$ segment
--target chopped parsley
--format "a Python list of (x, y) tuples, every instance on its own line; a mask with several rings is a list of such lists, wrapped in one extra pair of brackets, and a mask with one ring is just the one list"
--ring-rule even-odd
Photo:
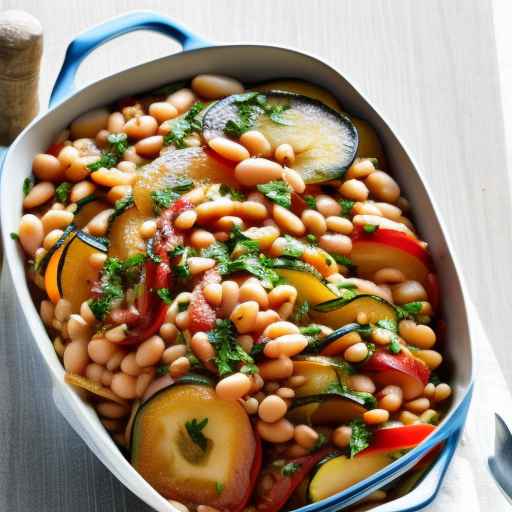
[(388, 347), (389, 351), (394, 354), (397, 354), (401, 352), (401, 345), (396, 335), (391, 339), (390, 345), (389, 343)]
[(297, 305), (296, 305), (291, 317), (291, 321), (296, 324), (305, 321), (308, 317), (309, 312), (310, 310), (310, 306), (309, 302), (305, 300), (305, 301)]
[(193, 181), (187, 178), (185, 178), (177, 181), (173, 186), (151, 192), (151, 196), (155, 213), (158, 214), (162, 211), (170, 207), (172, 203), (179, 199), (180, 195), (192, 189), (193, 187)]
[(339, 203), (341, 207), (341, 211), (340, 215), (344, 217), (348, 217), (350, 214), (354, 205), (355, 205), (355, 201), (344, 199), (343, 199), (339, 201)]
[(257, 185), (257, 189), (269, 199), (275, 203), (283, 207), (283, 208), (290, 209), (291, 205), (291, 194), (292, 190), (288, 184), (282, 180), (277, 180), (275, 181), (271, 181), (267, 183)]
[(248, 272), (258, 278), (266, 288), (273, 288), (274, 285), (280, 281), (280, 277), (273, 268), (273, 260), (263, 255), (257, 256), (249, 254), (243, 255), (232, 261), (229, 262), (223, 272), (219, 269), (220, 273), (225, 275), (242, 271)]
[(164, 137), (164, 143), (167, 145), (175, 144), (176, 148), (181, 149), (186, 147), (185, 138), (194, 132), (199, 132), (202, 128), (202, 121), (197, 117), (201, 111), (205, 109), (206, 105), (201, 102), (196, 102), (184, 117), (167, 122), (168, 127), (170, 128), (170, 132)]
[(355, 266), (352, 260), (346, 256), (337, 254), (332, 254), (333, 259), (339, 264), (343, 265), (350, 269), (354, 269), (356, 267)]
[(310, 195), (307, 195), (303, 197), (303, 198), (307, 205), (310, 209), (316, 210), (316, 199), (314, 196)]
[(291, 236), (285, 233), (284, 237), (287, 243), (285, 247), (283, 252), (283, 256), (286, 256), (294, 258), (299, 258), (303, 255), (304, 251), (304, 247), (302, 243), (298, 240)]
[(321, 329), (318, 325), (313, 324), (304, 327), (300, 327), (300, 333), (304, 335), (310, 336), (314, 336), (319, 334), (321, 333)]
[(224, 134), (238, 138), (244, 133), (252, 128), (260, 115), (264, 114), (268, 116), (274, 123), (284, 125), (290, 125), (291, 123), (283, 117), (283, 113), (290, 108), (289, 105), (277, 104), (272, 105), (267, 102), (267, 97), (263, 94), (255, 92), (236, 95), (234, 101), (237, 111), (237, 119), (232, 119), (228, 120), (224, 128)]
[(319, 433), (318, 437), (313, 447), (310, 449), (310, 453), (312, 453), (318, 450), (324, 446), (327, 442), (328, 441), (327, 436), (323, 433)]
[(15, 241), (19, 241), (19, 235), (17, 233), (13, 232), (10, 233), (10, 238)]
[(186, 247), (181, 255), (180, 261), (177, 265), (173, 267), (173, 273), (176, 277), (184, 279), (190, 277), (190, 270), (188, 266), (187, 259), (189, 256), (190, 248)]
[(69, 193), (72, 187), (72, 184), (68, 182), (62, 182), (55, 190), (55, 194), (59, 202), (64, 203), (68, 202)]
[(132, 194), (130, 193), (115, 202), (114, 207), (114, 212), (110, 215), (109, 220), (109, 225), (118, 217), (128, 209), (134, 205), (134, 200)]
[(33, 179), (32, 177), (28, 177), (24, 179), (22, 187), (23, 195), (25, 197), (27, 196), (33, 187), (34, 183), (33, 184)]
[(422, 308), (422, 302), (418, 301), (407, 303), (400, 306), (396, 306), (397, 313), (400, 320), (419, 314)]
[(306, 237), (307, 242), (311, 245), (318, 245), (318, 240), (316, 236), (312, 234), (308, 234)]
[(353, 458), (355, 455), (368, 447), (372, 438), (372, 433), (363, 422), (359, 419), (353, 419), (349, 424), (352, 430), (352, 432), (349, 444), (349, 452), (350, 458)]
[(379, 229), (379, 225), (369, 224), (364, 224), (363, 227), (364, 232), (370, 234), (374, 233)]
[(282, 476), (291, 476), (300, 469), (301, 465), (302, 464), (294, 463), (290, 462), (282, 467), (281, 472)]
[(195, 418), (190, 421), (187, 421), (185, 424), (186, 429), (191, 440), (200, 447), (203, 452), (207, 450), (208, 443), (208, 439), (203, 435), (202, 431), (206, 426), (208, 422), (208, 418), (204, 418), (199, 421)]
[(220, 482), (216, 481), (215, 483), (215, 487), (216, 493), (217, 495), (221, 495), (224, 489), (224, 484), (223, 484)]
[(124, 133), (112, 133), (108, 135), (107, 140), (109, 147), (106, 151), (103, 151), (99, 160), (87, 166), (90, 171), (93, 172), (97, 171), (102, 168), (106, 168), (109, 169), (115, 166), (121, 159), (124, 153), (128, 148), (128, 136)]
[(247, 367), (246, 374), (248, 369), (255, 370), (254, 361), (250, 355), (246, 353), (236, 340), (236, 331), (233, 324), (229, 319), (217, 320), (215, 328), (208, 333), (208, 339), (215, 349), (216, 355), (214, 361), (217, 367), (220, 376), (236, 372), (240, 363)]
[(384, 319), (377, 321), (376, 326), (392, 332), (393, 333), (398, 333), (398, 328), (397, 323), (395, 320), (387, 319)]
[(232, 200), (237, 201), (245, 201), (246, 199), (246, 195), (242, 192), (239, 190), (232, 188), (225, 184), (222, 184), (220, 187), (219, 192), (221, 196), (230, 196)]
[(172, 296), (171, 290), (168, 288), (161, 288), (157, 290), (157, 294), (162, 300), (165, 304), (171, 304), (173, 299)]
[(159, 377), (165, 376), (169, 371), (169, 365), (164, 365), (166, 364), (162, 365), (161, 365), (156, 368), (156, 376)]

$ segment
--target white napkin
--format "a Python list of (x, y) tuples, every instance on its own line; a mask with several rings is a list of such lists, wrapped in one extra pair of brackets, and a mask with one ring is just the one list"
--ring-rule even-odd
[(433, 505), (427, 509), (431, 512), (503, 512), (511, 510), (510, 505), (497, 487), (487, 466), (487, 457), (494, 453), (494, 413), (498, 412), (511, 427), (512, 425), (512, 398), (490, 342), (484, 330), (475, 307), (470, 302), (468, 306), (475, 358), (475, 388), (466, 426), (460, 445), (453, 460), (441, 490)]

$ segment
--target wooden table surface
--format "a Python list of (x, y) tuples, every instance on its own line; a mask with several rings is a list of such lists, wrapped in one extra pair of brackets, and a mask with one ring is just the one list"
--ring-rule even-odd
[[(424, 173), (445, 220), (472, 295), (508, 381), (512, 384), (512, 352), (508, 348), (508, 319), (512, 317), (510, 256), (511, 252), (511, 207), (491, 6), (491, 0), (343, 0), (261, 0), (255, 3), (224, 0), (151, 1), (143, 0), (64, 1), (0, 0), (0, 9), (23, 8), (39, 18), (45, 29), (45, 43), (40, 90), (43, 109), (62, 61), (65, 48), (74, 35), (93, 24), (132, 9), (153, 9), (179, 20), (195, 32), (212, 41), (262, 41), (300, 48), (330, 61), (375, 105), (397, 132)], [(40, 358), (33, 347), (14, 299), (9, 279), (4, 272), (1, 289), (0, 352), (0, 511), (26, 512), (34, 510), (58, 512), (146, 511), (147, 507), (124, 489), (100, 464), (57, 413), (51, 400), (49, 382)], [(176, 44), (155, 33), (136, 33), (110, 43), (90, 56), (79, 72), (78, 82), (82, 84), (129, 66), (179, 50)]]

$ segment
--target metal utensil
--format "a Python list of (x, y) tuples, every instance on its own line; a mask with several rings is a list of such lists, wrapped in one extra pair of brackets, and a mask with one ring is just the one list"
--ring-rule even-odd
[(495, 413), (495, 455), (487, 460), (491, 472), (498, 486), (508, 500), (512, 503), (512, 433), (504, 421), (499, 414)]

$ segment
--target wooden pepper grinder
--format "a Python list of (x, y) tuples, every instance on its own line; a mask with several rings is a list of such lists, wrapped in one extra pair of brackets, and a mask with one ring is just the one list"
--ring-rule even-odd
[(38, 20), (31, 15), (21, 10), (7, 10), (0, 13), (0, 145), (9, 145), (21, 131), (37, 114), (39, 109), (38, 88), (40, 63), (43, 46), (42, 26)]

